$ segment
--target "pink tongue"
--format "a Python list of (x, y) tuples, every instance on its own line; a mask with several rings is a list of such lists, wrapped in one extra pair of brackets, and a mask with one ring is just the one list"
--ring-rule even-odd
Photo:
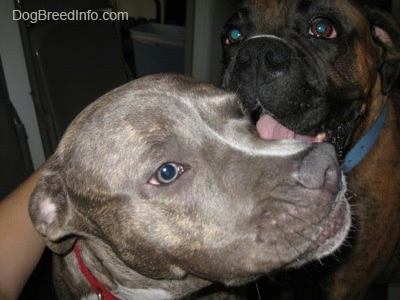
[(259, 135), (262, 139), (293, 139), (295, 134), (295, 133), (281, 124), (269, 115), (263, 115), (258, 121), (256, 125), (256, 128)]
[(272, 117), (268, 115), (263, 115), (258, 121), (256, 125), (257, 132), (262, 139), (278, 140), (283, 139), (295, 139), (305, 141), (313, 141), (314, 137), (300, 135), (289, 129), (280, 123)]

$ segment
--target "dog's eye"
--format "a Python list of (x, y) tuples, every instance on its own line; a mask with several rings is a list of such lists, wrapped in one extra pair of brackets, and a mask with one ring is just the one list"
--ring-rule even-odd
[(335, 27), (328, 21), (324, 19), (317, 19), (312, 22), (312, 23), (309, 29), (309, 35), (313, 36), (317, 38), (334, 39), (337, 35), (337, 33)]
[(184, 171), (184, 170), (183, 166), (175, 163), (165, 163), (159, 168), (155, 174), (149, 181), (150, 184), (155, 185), (167, 184), (172, 182), (176, 180)]
[(241, 41), (243, 37), (241, 32), (236, 28), (232, 28), (232, 29), (228, 31), (225, 42), (226, 45), (231, 45)]

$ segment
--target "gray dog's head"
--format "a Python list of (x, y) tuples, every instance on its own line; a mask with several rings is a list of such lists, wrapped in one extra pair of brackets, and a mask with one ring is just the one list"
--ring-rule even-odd
[(233, 95), (210, 85), (182, 76), (156, 75), (137, 80), (108, 93), (83, 111), (72, 123), (46, 168), (30, 203), (30, 214), (35, 225), (53, 251), (60, 254), (68, 253), (77, 239), (108, 245), (115, 257), (126, 266), (147, 277), (181, 279), (189, 274), (209, 280), (237, 285), (278, 268), (296, 266), (331, 253), (341, 244), (348, 230), (350, 221), (348, 204), (344, 197), (344, 183), (332, 147), (326, 144), (311, 144), (294, 141), (265, 141), (258, 138), (253, 126)]

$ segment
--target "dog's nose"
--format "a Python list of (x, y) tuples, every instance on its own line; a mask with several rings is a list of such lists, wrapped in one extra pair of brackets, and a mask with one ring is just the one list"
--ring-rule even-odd
[(237, 62), (243, 65), (249, 65), (253, 64), (260, 65), (268, 69), (272, 69), (281, 67), (285, 65), (289, 62), (291, 57), (290, 52), (291, 54), (290, 48), (284, 43), (281, 40), (272, 38), (255, 37), (247, 41), (245, 45), (239, 53), (237, 57)]
[(336, 193), (340, 191), (342, 187), (341, 178), (341, 170), (337, 161), (334, 147), (332, 145), (325, 143), (320, 143), (316, 144), (313, 144), (311, 150), (307, 153), (302, 162), (300, 168), (296, 174), (296, 178), (298, 182), (305, 187), (311, 189), (326, 189), (334, 193)]

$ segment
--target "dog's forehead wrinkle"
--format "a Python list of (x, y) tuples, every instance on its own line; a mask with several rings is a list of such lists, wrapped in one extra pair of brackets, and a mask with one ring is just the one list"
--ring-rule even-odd
[[(346, 23), (346, 27), (352, 25), (352, 20), (358, 20), (363, 18), (355, 18), (353, 14), (360, 14), (360, 9), (353, 5), (349, 5), (348, 1), (333, 1), (329, 0), (323, 1), (300, 0), (296, 1), (289, 0), (287, 1), (246, 1), (250, 3), (242, 5), (242, 10), (250, 13), (254, 21), (260, 18), (260, 22), (255, 22), (257, 27), (253, 28), (258, 32), (264, 32), (275, 33), (279, 35), (284, 35), (288, 28), (299, 30), (301, 28), (306, 29), (310, 22), (314, 19), (318, 17), (324, 18), (325, 17), (329, 19), (334, 18)], [(264, 19), (269, 19), (268, 23), (263, 22)], [(295, 18), (289, 17), (287, 16), (295, 16)], [(305, 31), (301, 33), (307, 34), (307, 32)]]
[[(197, 128), (193, 128), (187, 132), (189, 124), (183, 130), (178, 124), (171, 124), (165, 128), (157, 122), (149, 122), (149, 126), (139, 131), (135, 130), (130, 131), (130, 126), (124, 126), (112, 134), (104, 132), (107, 136), (103, 140), (101, 145), (87, 142), (86, 137), (79, 146), (75, 145), (73, 153), (64, 154), (64, 158), (71, 157), (66, 162), (64, 170), (68, 184), (80, 182), (76, 187), (81, 193), (88, 194), (95, 190), (100, 191), (110, 189), (123, 188), (129, 186), (134, 187), (141, 182), (149, 180), (151, 176), (162, 164), (170, 161), (180, 163), (186, 160), (188, 151), (196, 149), (201, 143), (202, 135), (200, 130), (196, 135)], [(76, 160), (79, 156), (84, 160)], [(201, 123), (199, 127), (205, 127)]]

